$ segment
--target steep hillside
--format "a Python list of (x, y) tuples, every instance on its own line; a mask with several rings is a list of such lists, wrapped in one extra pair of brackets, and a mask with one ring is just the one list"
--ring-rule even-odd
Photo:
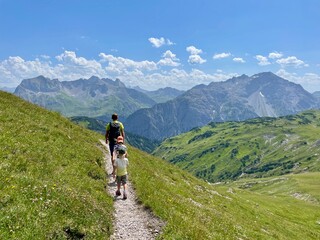
[(73, 124), (58, 113), (48, 111), (24, 101), (13, 95), (0, 91), (0, 191), (0, 239), (82, 239), (104, 239), (111, 235), (112, 227), (112, 198), (105, 194), (105, 176), (102, 151), (96, 146), (100, 135)]
[(214, 82), (208, 85), (200, 85), (195, 87), (176, 98), (165, 103), (155, 105), (151, 108), (147, 109), (141, 109), (130, 115), (126, 121), (127, 128), (130, 132), (153, 139), (162, 139), (180, 134), (186, 132), (195, 127), (204, 126), (210, 122), (239, 121), (257, 117), (271, 117), (282, 116), (296, 113), (303, 110), (314, 109), (319, 109), (319, 99), (306, 91), (299, 85), (292, 83), (269, 72), (252, 75), (251, 77), (244, 75), (230, 79), (224, 82)]
[(282, 180), (278, 177), (266, 179), (251, 180), (253, 186), (257, 181), (256, 188), (250, 188), (243, 183), (234, 182), (228, 185), (213, 185), (202, 181), (191, 176), (182, 170), (177, 169), (158, 159), (141, 152), (130, 153), (131, 164), (130, 173), (131, 179), (134, 183), (139, 199), (151, 210), (167, 222), (160, 239), (267, 239), (318, 239), (320, 235), (320, 204), (319, 192), (320, 184), (320, 172), (300, 175), (284, 175)]
[(320, 111), (307, 111), (300, 114), (277, 118), (258, 118), (241, 122), (212, 123), (201, 128), (196, 128), (189, 132), (165, 141), (155, 150), (154, 154), (192, 173), (197, 176), (212, 182), (223, 181), (245, 177), (262, 177), (292, 173), (299, 173), (320, 170)]
[(68, 117), (73, 116), (82, 116), (97, 117), (109, 119), (112, 113), (116, 112), (124, 118), (140, 108), (149, 107), (153, 106), (156, 102), (143, 93), (126, 87), (120, 80), (113, 81), (109, 79), (100, 79), (96, 77), (92, 77), (88, 79), (81, 79), (73, 81), (60, 81), (56, 79), (52, 80), (41, 76), (35, 78), (23, 80), (20, 85), (16, 88), (14, 94), (23, 98), (31, 102), (44, 107), (48, 109), (57, 111)]

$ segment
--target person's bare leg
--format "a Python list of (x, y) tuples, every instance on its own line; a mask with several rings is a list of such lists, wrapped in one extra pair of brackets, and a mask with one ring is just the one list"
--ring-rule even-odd
[(116, 196), (120, 196), (121, 194), (120, 190), (121, 184), (120, 182), (117, 182), (117, 187)]
[(123, 199), (127, 199), (126, 186), (125, 182), (123, 185)]

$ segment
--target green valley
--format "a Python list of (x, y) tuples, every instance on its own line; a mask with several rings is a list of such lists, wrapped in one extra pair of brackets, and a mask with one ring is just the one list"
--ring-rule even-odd
[(291, 173), (314, 172), (320, 170), (320, 111), (306, 111), (299, 114), (276, 118), (258, 118), (240, 122), (211, 123), (201, 128), (196, 128), (189, 132), (166, 140), (154, 151), (154, 155), (162, 158), (192, 173), (196, 176), (212, 182), (235, 180), (240, 178), (251, 177), (261, 177), (276, 176)]

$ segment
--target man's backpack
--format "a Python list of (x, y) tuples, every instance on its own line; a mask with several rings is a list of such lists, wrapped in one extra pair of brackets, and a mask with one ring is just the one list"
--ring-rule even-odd
[(109, 140), (109, 141), (113, 141), (115, 143), (117, 141), (117, 137), (120, 136), (120, 123), (118, 122), (110, 122), (109, 137), (108, 136)]

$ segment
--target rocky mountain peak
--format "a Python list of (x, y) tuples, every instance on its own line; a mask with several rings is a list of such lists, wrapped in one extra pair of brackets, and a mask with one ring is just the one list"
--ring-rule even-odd
[(41, 75), (40, 76), (33, 78), (23, 80), (20, 85), (16, 88), (15, 93), (21, 91), (21, 88), (27, 89), (34, 92), (52, 92), (59, 91), (61, 87), (61, 86), (60, 82), (56, 79), (54, 79), (52, 80)]
[[(173, 136), (196, 127), (202, 126), (210, 122), (239, 121), (257, 117), (273, 117), (294, 114), (303, 110), (320, 108), (320, 100), (305, 90), (299, 85), (284, 79), (270, 72), (264, 72), (252, 76), (242, 75), (238, 77), (234, 77), (224, 82), (213, 82), (208, 85), (199, 85), (193, 88), (171, 101), (163, 104), (158, 104), (149, 109), (142, 109), (132, 114), (126, 122), (127, 129), (133, 133), (155, 139), (161, 139)], [(163, 116), (171, 116), (165, 122)], [(142, 127), (141, 120), (145, 123)]]

